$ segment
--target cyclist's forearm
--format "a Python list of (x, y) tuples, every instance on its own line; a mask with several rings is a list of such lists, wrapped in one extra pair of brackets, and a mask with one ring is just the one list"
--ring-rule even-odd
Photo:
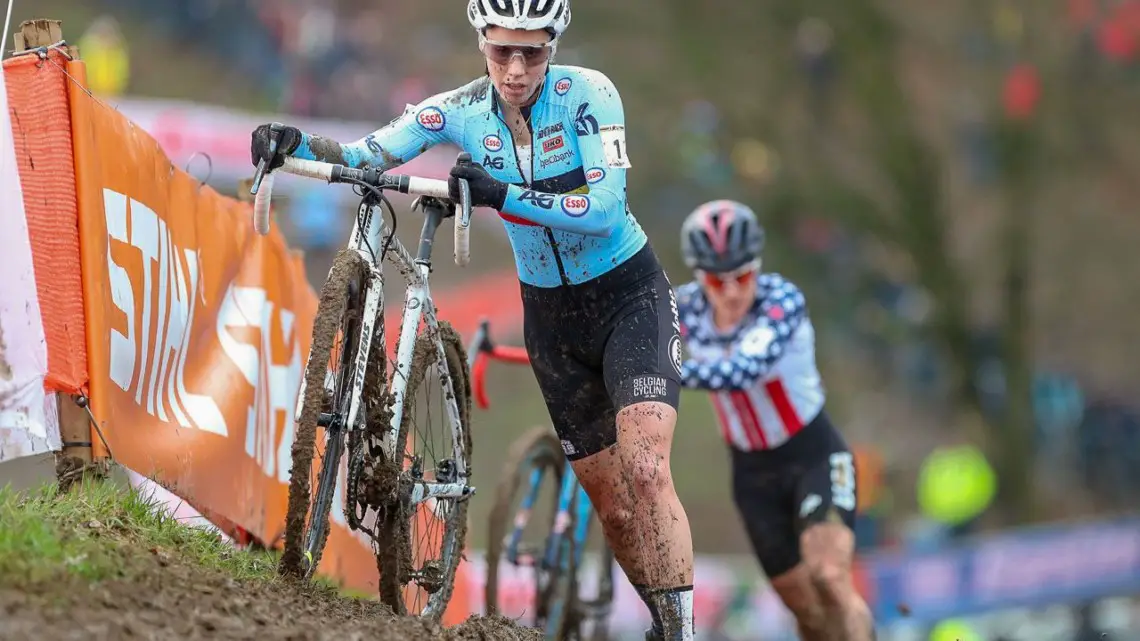
[(343, 144), (329, 138), (303, 133), (301, 142), (292, 155), (299, 158), (343, 165), (356, 168), (367, 167), (388, 170), (398, 166), (414, 158), (416, 154), (411, 154), (406, 157), (392, 152), (379, 144), (373, 135), (352, 143)]
[(361, 154), (359, 148), (351, 145), (344, 145), (329, 138), (303, 133), (301, 142), (291, 155), (295, 157), (310, 160), (314, 160), (358, 168), (366, 166), (372, 166), (371, 154)]
[(593, 189), (590, 194), (554, 194), (530, 190), (514, 185), (510, 185), (501, 211), (556, 230), (592, 236), (608, 237), (613, 231), (620, 216), (624, 212), (619, 211), (624, 201), (607, 190)]

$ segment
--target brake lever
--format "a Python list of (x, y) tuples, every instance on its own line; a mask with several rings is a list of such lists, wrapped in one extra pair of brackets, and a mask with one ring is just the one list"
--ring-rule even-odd
[[(276, 156), (277, 151), (281, 134), (285, 127), (282, 123), (272, 122), (269, 128), (269, 153), (271, 159)], [(250, 193), (252, 195), (256, 195), (261, 185), (263, 179), (269, 172), (267, 159), (262, 158), (258, 164), (254, 175)]]

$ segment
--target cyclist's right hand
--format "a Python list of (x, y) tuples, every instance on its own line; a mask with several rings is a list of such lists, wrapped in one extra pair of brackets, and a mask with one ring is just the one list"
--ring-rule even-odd
[(269, 169), (276, 169), (283, 165), (285, 156), (292, 154), (300, 144), (302, 137), (301, 131), (294, 127), (285, 126), (280, 132), (277, 149), (277, 153), (271, 157), (270, 150), (270, 124), (264, 124), (257, 127), (252, 133), (251, 148), (251, 162), (256, 167), (262, 160), (266, 160)]

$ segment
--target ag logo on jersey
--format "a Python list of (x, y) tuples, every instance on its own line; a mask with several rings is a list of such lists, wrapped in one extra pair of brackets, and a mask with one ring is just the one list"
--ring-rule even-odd
[(421, 110), (417, 115), (417, 120), (420, 125), (427, 130), (436, 132), (444, 130), (446, 119), (444, 114), (438, 107), (430, 106)]
[(590, 201), (587, 197), (579, 195), (567, 195), (562, 197), (561, 202), (562, 210), (569, 216), (576, 218), (584, 216), (590, 210)]
[(562, 96), (568, 93), (572, 86), (572, 80), (569, 78), (562, 78), (555, 83), (554, 90), (556, 94)]
[(605, 170), (598, 167), (587, 169), (585, 174), (586, 179), (589, 184), (594, 184), (599, 182), (605, 178), (606, 174)]
[(503, 146), (502, 138), (494, 134), (489, 134), (483, 140), (483, 145), (488, 151), (497, 152), (501, 150)]

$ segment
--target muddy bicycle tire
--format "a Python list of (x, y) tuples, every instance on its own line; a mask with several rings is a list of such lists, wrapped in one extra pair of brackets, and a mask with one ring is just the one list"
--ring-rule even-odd
[[(383, 509), (378, 519), (380, 540), (388, 543), (378, 550), (380, 600), (398, 615), (408, 615), (403, 591), (410, 578), (412, 558), (410, 521), (415, 514), (406, 505), (391, 505)], [(411, 369), (405, 393), (405, 404), (394, 451), (401, 453), (398, 467), (392, 467), (395, 461), (385, 461), (390, 470), (379, 479), (381, 493), (392, 496), (407, 496), (407, 489), (396, 485), (402, 482), (402, 453), (406, 450), (409, 433), (415, 428), (413, 403), (416, 394), (437, 358), (434, 340), (429, 330), (417, 336)], [(451, 509), (446, 520), (439, 554), (444, 560), (440, 588), (429, 596), (421, 618), (439, 621), (447, 607), (454, 589), (455, 576), (463, 555), (467, 528), (468, 498), (458, 500), (451, 499)], [(439, 321), (437, 329), (447, 363), (451, 393), (455, 399), (463, 434), (463, 448), (469, 477), (471, 464), (472, 436), (470, 427), (471, 405), (470, 371), (461, 338), (448, 322)]]
[[(504, 553), (504, 538), (514, 519), (514, 500), (526, 477), (535, 466), (539, 465), (553, 469), (555, 487), (560, 487), (566, 464), (558, 438), (549, 427), (536, 427), (528, 431), (513, 443), (503, 466), (504, 471), (496, 487), (495, 497), (488, 520), (489, 534), (486, 562), (485, 601), (485, 612), (488, 616), (498, 614), (498, 579), (499, 565)], [(533, 614), (539, 615), (536, 607)], [(549, 532), (549, 526), (542, 531)]]
[[(325, 429), (330, 447), (322, 459), (322, 470), (318, 477), (316, 501), (311, 494), (311, 477), (318, 422), (321, 414), (328, 406), (334, 413), (339, 409), (346, 411), (352, 388), (334, 390), (335, 399), (326, 397), (325, 382), (333, 347), (338, 333), (342, 335), (343, 354), (340, 363), (355, 364), (359, 343), (360, 322), (368, 270), (361, 256), (353, 250), (340, 250), (321, 290), (305, 375), (305, 395), (291, 450), (292, 463), (283, 550), (278, 567), (279, 575), (307, 579), (317, 570), (329, 533), (329, 520), (345, 439), (344, 432)], [(350, 371), (346, 377), (350, 382), (352, 378)]]

